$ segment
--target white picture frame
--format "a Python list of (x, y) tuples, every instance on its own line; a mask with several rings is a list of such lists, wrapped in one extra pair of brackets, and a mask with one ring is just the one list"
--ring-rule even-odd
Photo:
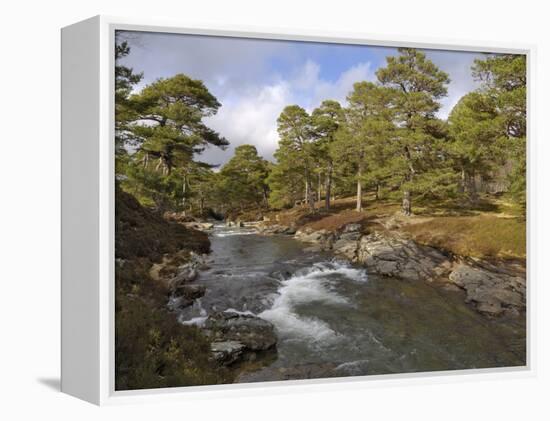
[(61, 388), (63, 392), (99, 405), (217, 396), (239, 396), (262, 393), (292, 393), (304, 391), (376, 387), (392, 384), (442, 383), (497, 378), (502, 379), (531, 376), (536, 374), (533, 320), (535, 305), (536, 284), (530, 275), (534, 255), (531, 251), (531, 224), (532, 198), (528, 196), (527, 252), (529, 256), (527, 267), (527, 363), (525, 367), (352, 377), (336, 379), (297, 380), (280, 382), (182, 387), (149, 390), (115, 391), (114, 386), (114, 110), (114, 36), (116, 30), (128, 30), (239, 37), (385, 46), (403, 46), (434, 49), (519, 53), (527, 55), (528, 75), (528, 193), (531, 185), (532, 128), (531, 92), (535, 89), (534, 73), (535, 47), (531, 45), (504, 45), (482, 42), (464, 44), (455, 40), (412, 39), (378, 37), (374, 35), (329, 32), (323, 33), (299, 30), (262, 29), (227, 25), (222, 26), (186, 24), (178, 22), (97, 16), (62, 29), (62, 314), (62, 367)]

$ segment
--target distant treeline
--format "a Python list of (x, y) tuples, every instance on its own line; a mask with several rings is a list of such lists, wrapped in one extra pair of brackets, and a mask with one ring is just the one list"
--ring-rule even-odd
[(219, 171), (198, 159), (208, 145), (225, 149), (230, 142), (204, 124), (204, 118), (215, 114), (221, 105), (202, 82), (181, 74), (151, 83), (134, 95), (131, 88), (144, 76), (120, 64), (120, 59), (130, 53), (127, 43), (119, 42), (116, 48), (116, 158), (117, 179), (125, 190), (135, 196), (143, 204), (160, 210), (183, 210), (198, 214), (212, 211), (223, 214), (262, 206), (278, 208), (305, 205), (316, 211), (316, 202), (324, 201), (324, 207), (329, 208), (334, 195), (357, 195), (357, 209), (361, 211), (363, 192), (372, 191), (376, 196), (401, 200), (404, 214), (410, 214), (417, 198), (462, 198), (464, 203), (476, 204), (480, 182), (503, 184), (513, 200), (525, 207), (526, 173), (526, 60), (525, 55), (489, 54), (473, 63), (472, 74), (480, 83), (480, 89), (462, 96), (445, 121), (436, 116), (451, 79), (421, 52), (410, 48), (399, 48), (397, 56), (386, 57), (386, 66), (376, 72), (377, 82), (357, 81), (347, 98), (347, 108), (328, 98), (310, 113), (297, 105), (288, 105), (282, 111), (277, 121), (280, 140), (273, 164), (260, 157), (253, 145), (238, 145), (233, 156)]

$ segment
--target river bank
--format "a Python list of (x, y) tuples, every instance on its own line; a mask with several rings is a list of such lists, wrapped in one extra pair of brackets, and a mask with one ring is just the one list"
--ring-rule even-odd
[(278, 234), (291, 235), (300, 241), (312, 244), (314, 248), (330, 251), (335, 255), (353, 263), (361, 264), (370, 273), (417, 282), (422, 281), (431, 282), (444, 288), (462, 290), (465, 294), (465, 301), (481, 313), (488, 316), (517, 316), (525, 312), (526, 304), (526, 278), (525, 263), (518, 260), (486, 260), (469, 256), (460, 256), (432, 246), (419, 244), (403, 235), (395, 229), (389, 229), (381, 223), (372, 224), (350, 223), (332, 230), (323, 229), (315, 230), (309, 227), (296, 228), (295, 226), (261, 221), (254, 225), (260, 234)]

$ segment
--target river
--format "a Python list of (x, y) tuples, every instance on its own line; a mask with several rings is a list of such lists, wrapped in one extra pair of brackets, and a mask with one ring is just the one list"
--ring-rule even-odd
[(248, 228), (229, 228), (217, 224), (210, 236), (212, 252), (209, 256), (208, 268), (201, 272), (198, 282), (207, 287), (206, 294), (191, 306), (179, 312), (181, 323), (201, 325), (209, 314), (215, 311), (239, 312), (256, 315), (274, 324), (278, 339), (276, 356), (267, 366), (241, 376), (238, 381), (262, 381), (279, 379), (397, 373), (525, 365), (525, 318), (489, 320), (464, 303), (462, 291), (450, 291), (427, 282), (411, 282), (368, 274), (364, 269), (336, 259), (329, 254), (311, 251), (307, 246), (288, 236), (263, 236)]

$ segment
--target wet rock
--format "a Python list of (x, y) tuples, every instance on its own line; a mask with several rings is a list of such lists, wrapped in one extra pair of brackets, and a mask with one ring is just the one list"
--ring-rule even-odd
[(181, 284), (174, 290), (173, 295), (175, 297), (182, 297), (189, 300), (194, 300), (203, 296), (206, 291), (206, 287), (202, 285), (192, 284), (193, 285)]
[(280, 280), (286, 280), (292, 277), (292, 273), (286, 270), (279, 270), (281, 271), (276, 271), (271, 273), (270, 276), (273, 278)]
[(183, 284), (191, 282), (197, 279), (198, 275), (198, 271), (194, 264), (189, 264), (183, 266), (178, 269), (178, 273), (172, 278), (168, 281), (168, 285), (169, 289), (173, 291), (180, 287)]
[(277, 341), (273, 325), (269, 322), (256, 316), (233, 313), (219, 312), (209, 316), (205, 323), (206, 334), (216, 342), (237, 341), (244, 345), (245, 349), (251, 351), (258, 351), (267, 350), (274, 347)]
[(209, 231), (213, 229), (214, 228), (214, 224), (213, 223), (203, 222), (189, 222), (182, 224), (187, 228), (189, 228), (202, 231)]
[(245, 345), (240, 342), (236, 341), (226, 341), (222, 342), (212, 342), (210, 346), (211, 347), (211, 351), (215, 360), (224, 365), (229, 365), (235, 362), (241, 358), (245, 349)]

